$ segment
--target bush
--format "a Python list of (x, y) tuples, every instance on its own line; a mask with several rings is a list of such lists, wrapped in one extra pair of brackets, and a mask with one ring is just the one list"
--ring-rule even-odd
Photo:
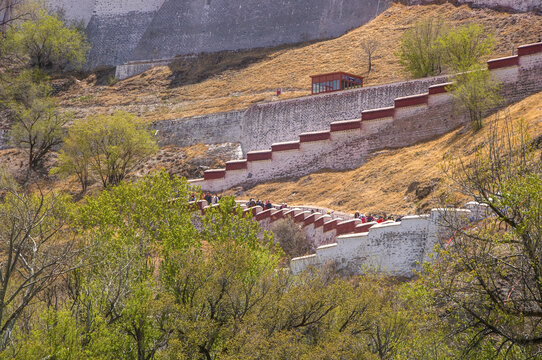
[(305, 255), (314, 250), (312, 245), (308, 240), (306, 235), (303, 230), (290, 219), (289, 218), (278, 221), (272, 228), (272, 233), (273, 231), (275, 241), (280, 244), (281, 247), (285, 253), (289, 258), (292, 258)]

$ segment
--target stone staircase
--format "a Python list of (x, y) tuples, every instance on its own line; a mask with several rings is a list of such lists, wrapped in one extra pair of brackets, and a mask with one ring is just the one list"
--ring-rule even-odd
[[(367, 231), (373, 226), (377, 224), (376, 222), (362, 223), (360, 219), (354, 219), (353, 215), (334, 212), (325, 210), (321, 208), (303, 206), (280, 209), (276, 205), (271, 209), (264, 209), (260, 206), (246, 208), (246, 202), (241, 201), (237, 201), (238, 205), (243, 208), (244, 213), (251, 213), (254, 220), (258, 222), (262, 230), (270, 231), (274, 223), (282, 219), (290, 218), (303, 229), (315, 248), (319, 246), (336, 242), (338, 237), (343, 235), (355, 233), (362, 233)], [(218, 204), (210, 205), (204, 200), (190, 203), (197, 208), (203, 215), (212, 208), (221, 206)]]
[[(345, 269), (352, 272), (361, 272), (372, 271), (400, 277), (412, 277), (415, 271), (419, 271), (424, 262), (430, 261), (435, 245), (441, 240), (450, 236), (450, 230), (441, 224), (443, 216), (448, 221), (475, 222), (491, 215), (487, 205), (472, 201), (466, 204), (464, 209), (433, 209), (430, 214), (405, 216), (398, 222), (392, 221), (363, 223), (351, 215), (324, 211), (318, 208), (302, 206), (282, 209), (275, 208), (265, 210), (259, 206), (247, 208), (244, 201), (236, 201), (242, 207), (244, 214), (252, 214), (252, 218), (259, 223), (262, 230), (270, 231), (274, 223), (282, 219), (290, 218), (304, 230), (308, 238), (316, 249), (314, 254), (291, 259), (290, 269), (295, 275), (311, 267), (321, 267), (332, 263), (337, 269)], [(213, 208), (221, 204), (208, 205), (205, 200), (190, 203), (203, 214)]]

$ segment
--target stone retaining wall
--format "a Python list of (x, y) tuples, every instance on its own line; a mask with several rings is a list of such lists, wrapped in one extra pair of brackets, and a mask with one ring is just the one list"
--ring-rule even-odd
[[(203, 179), (192, 180), (192, 183), (201, 186), (204, 190), (221, 191), (236, 186), (252, 186), (258, 183), (283, 178), (297, 178), (324, 169), (346, 170), (361, 166), (370, 154), (376, 151), (389, 148), (401, 148), (442, 135), (465, 123), (468, 119), (465, 111), (461, 110), (448, 92), (448, 82), (431, 86), (424, 93), (395, 99), (394, 106), (362, 112), (361, 119), (335, 122), (328, 127), (315, 132), (301, 133), (296, 140), (272, 144), (270, 149), (248, 152), (246, 159), (227, 162), (225, 169), (207, 170)], [(487, 63), (493, 76), (502, 83), (502, 92), (507, 103), (515, 102), (542, 90), (542, 42), (519, 47), (517, 56), (492, 60)]]
[(82, 20), (87, 27), (87, 34), (92, 47), (87, 66), (91, 68), (104, 65), (116, 66), (129, 61), (168, 58), (180, 55), (275, 46), (312, 40), (337, 37), (352, 29), (362, 25), (387, 8), (391, 2), (387, 0), (185, 0), (45, 0), (53, 8), (64, 8), (69, 19)]
[[(331, 122), (359, 119), (362, 110), (378, 108), (388, 106), (393, 106), (395, 98), (416, 94), (427, 90), (429, 86), (447, 81), (445, 76), (440, 76), (362, 88), (328, 94), (319, 95), (255, 105), (244, 111), (238, 111), (214, 114), (191, 118), (156, 122), (153, 126), (161, 131), (161, 144), (183, 147), (193, 145), (199, 142), (208, 143), (240, 142), (245, 153), (271, 146), (274, 142), (296, 140), (298, 134), (303, 132), (320, 130), (330, 126)], [(234, 126), (239, 132), (234, 140), (230, 138), (232, 134), (230, 130)], [(213, 136), (208, 135), (209, 131), (213, 131)]]

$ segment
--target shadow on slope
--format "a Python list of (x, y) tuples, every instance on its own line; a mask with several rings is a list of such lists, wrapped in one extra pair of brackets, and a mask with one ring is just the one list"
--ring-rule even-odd
[(207, 53), (184, 55), (180, 55), (175, 58), (169, 66), (169, 68), (172, 73), (172, 79), (169, 87), (174, 88), (199, 83), (228, 71), (237, 71), (242, 70), (257, 62), (271, 59), (279, 55), (288, 50), (299, 49), (323, 40), (315, 40), (294, 44), (290, 44), (264, 48), (265, 47), (244, 50), (226, 51)]

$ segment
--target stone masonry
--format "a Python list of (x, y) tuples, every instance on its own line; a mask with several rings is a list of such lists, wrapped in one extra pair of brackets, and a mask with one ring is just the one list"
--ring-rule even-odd
[[(88, 68), (119, 65), (132, 61), (148, 61), (152, 66), (152, 60), (170, 58), (181, 55), (228, 50), (234, 50), (273, 46), (310, 40), (337, 37), (351, 29), (362, 25), (387, 8), (392, 0), (181, 0), (45, 0), (51, 8), (64, 10), (68, 19), (82, 21), (87, 28), (87, 34), (93, 47), (87, 64)], [(474, 7), (487, 7), (506, 10), (542, 12), (542, 0), (447, 0), (455, 4), (468, 4)], [(413, 4), (442, 2), (446, 0), (400, 0), (404, 3)], [(129, 66), (120, 73), (132, 75), (141, 67)]]

